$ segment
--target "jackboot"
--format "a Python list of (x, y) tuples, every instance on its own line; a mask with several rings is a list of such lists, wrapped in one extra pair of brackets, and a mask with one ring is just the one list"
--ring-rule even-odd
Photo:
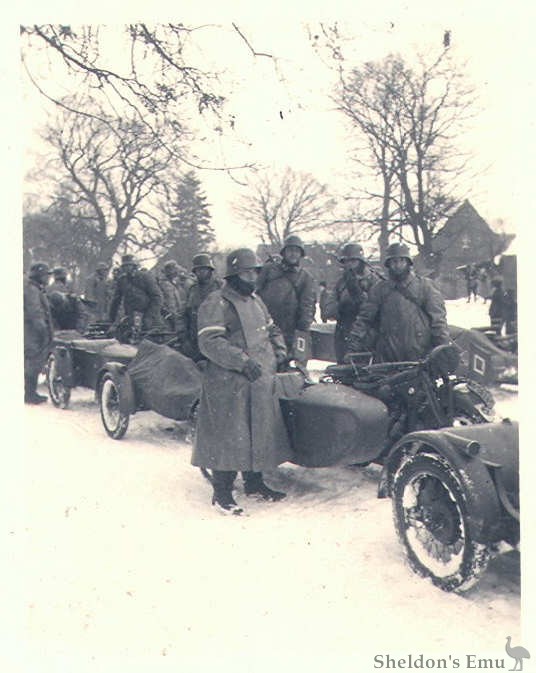
[(212, 504), (220, 513), (238, 516), (242, 514), (243, 510), (235, 501), (232, 495), (232, 489), (236, 476), (236, 472), (232, 471), (226, 471), (212, 470), (213, 493)]
[(43, 403), (47, 401), (49, 397), (42, 395), (38, 394), (36, 390), (38, 380), (39, 372), (25, 372), (25, 393), (24, 402), (27, 404), (33, 404), (35, 405)]
[(244, 471), (242, 474), (244, 481), (244, 489), (247, 496), (254, 496), (266, 501), (275, 502), (281, 500), (286, 497), (286, 493), (274, 490), (269, 487), (264, 483), (262, 473), (260, 472)]

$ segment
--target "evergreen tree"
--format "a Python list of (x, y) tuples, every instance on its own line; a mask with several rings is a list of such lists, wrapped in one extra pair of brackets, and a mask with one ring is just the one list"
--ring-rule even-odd
[(210, 222), (211, 218), (208, 208), (207, 198), (202, 189), (201, 183), (194, 171), (189, 171), (180, 178), (175, 188), (174, 193), (166, 210), (170, 218), (170, 224), (166, 239), (166, 252), (160, 263), (164, 262), (170, 259), (174, 259), (189, 270), (193, 256), (199, 252), (207, 251), (215, 240), (215, 235)]

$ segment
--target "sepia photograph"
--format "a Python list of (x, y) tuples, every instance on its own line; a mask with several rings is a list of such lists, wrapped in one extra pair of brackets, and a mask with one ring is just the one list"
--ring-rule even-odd
[(7, 299), (2, 341), (6, 382), (0, 403), (5, 414), (3, 670), (29, 673), (288, 672), (355, 672), (388, 669), (535, 670), (534, 438), (530, 408), (534, 359), (532, 297), (534, 106), (533, 10), (529, 4), (389, 2), (266, 3), (187, 2), (182, 5), (74, 8), (58, 2), (47, 8), (29, 2), (5, 11), (2, 77), (6, 94), (3, 138), (4, 270), (17, 284)]

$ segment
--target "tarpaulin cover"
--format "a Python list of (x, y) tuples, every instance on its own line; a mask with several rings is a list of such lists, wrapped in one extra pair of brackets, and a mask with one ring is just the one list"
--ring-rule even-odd
[(139, 345), (137, 354), (128, 366), (128, 371), (131, 377), (137, 402), (150, 409), (168, 418), (176, 420), (183, 420), (187, 419), (193, 404), (199, 397), (201, 389), (202, 375), (195, 363), (190, 359), (169, 347), (144, 340)]

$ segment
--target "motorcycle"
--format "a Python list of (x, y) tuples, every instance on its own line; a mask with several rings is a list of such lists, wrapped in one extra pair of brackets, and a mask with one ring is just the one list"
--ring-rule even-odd
[(304, 388), (299, 395), (280, 400), (294, 453), (291, 462), (306, 467), (380, 464), (382, 468), (378, 490), (378, 497), (391, 497), (396, 530), (412, 569), (446, 591), (465, 591), (477, 582), (501, 540), (515, 547), (519, 541), (518, 425), (506, 419), (498, 421), (494, 413), (492, 396), (482, 385), (455, 375), (456, 361), (449, 346), (439, 346), (420, 362), (370, 363), (370, 354), (352, 354), (349, 364), (328, 366), (319, 383)]

